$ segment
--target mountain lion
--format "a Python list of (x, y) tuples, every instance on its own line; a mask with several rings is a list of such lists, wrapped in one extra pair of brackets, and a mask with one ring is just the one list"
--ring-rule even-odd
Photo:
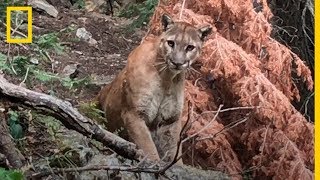
[[(134, 142), (147, 155), (149, 159), (157, 161), (161, 159), (167, 162), (172, 160), (176, 154), (179, 135), (181, 128), (181, 122), (180, 117), (182, 112), (184, 100), (184, 84), (186, 71), (190, 66), (200, 55), (205, 37), (211, 33), (212, 29), (209, 25), (197, 28), (185, 22), (174, 22), (169, 16), (164, 14), (161, 19), (163, 30), (162, 34), (158, 37), (149, 37), (130, 53), (126, 66), (111, 83), (103, 88), (98, 95), (97, 99), (101, 108), (105, 111), (107, 120), (107, 127), (111, 132), (123, 127), (130, 141)], [(179, 161), (180, 165), (183, 162)], [(179, 151), (181, 154), (181, 147)]]

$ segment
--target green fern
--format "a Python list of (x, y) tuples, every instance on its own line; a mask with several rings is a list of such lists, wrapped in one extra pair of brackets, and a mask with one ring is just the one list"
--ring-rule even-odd
[(35, 37), (35, 43), (38, 47), (37, 49), (41, 51), (44, 50), (48, 50), (52, 49), (56, 51), (58, 54), (62, 54), (64, 49), (64, 48), (60, 43), (60, 39), (58, 37), (58, 33), (47, 33), (49, 34), (40, 35), (42, 36)]
[(80, 79), (71, 79), (68, 77), (64, 78), (62, 78), (61, 81), (63, 86), (68, 88), (70, 89), (82, 86), (85, 86), (89, 84), (91, 80), (89, 77), (87, 77)]
[(33, 73), (36, 79), (37, 79), (42, 82), (48, 82), (59, 79), (59, 77), (54, 74), (39, 70), (34, 70)]
[(0, 70), (1, 70), (9, 74), (11, 74), (18, 73), (15, 75), (21, 76), (25, 75), (25, 74), (27, 70), (28, 66), (30, 66), (29, 59), (28, 57), (22, 56), (17, 56), (13, 57), (13, 58), (9, 64), (9, 62), (6, 55), (0, 53)]
[(28, 68), (29, 68), (34, 65), (31, 65), (30, 62), (30, 58), (25, 56), (15, 56), (12, 61), (12, 65), (15, 70), (18, 74), (20, 76), (24, 76), (26, 73)]
[(0, 168), (0, 179), (3, 180), (23, 180), (24, 178), (23, 174), (19, 171), (15, 170), (7, 170), (3, 168)]
[(100, 110), (95, 102), (90, 102), (86, 103), (81, 103), (79, 107), (79, 111), (88, 117), (94, 120), (100, 124), (103, 125), (106, 123), (106, 120), (104, 116), (104, 111)]

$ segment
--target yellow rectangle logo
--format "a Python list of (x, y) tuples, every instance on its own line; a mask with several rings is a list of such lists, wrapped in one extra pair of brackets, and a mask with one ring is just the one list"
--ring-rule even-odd
[[(7, 12), (6, 13), (7, 31), (6, 36), (7, 34), (7, 43), (32, 43), (32, 7), (30, 6), (10, 6), (6, 8)], [(11, 38), (11, 12), (13, 11), (26, 11), (27, 13), (27, 37), (23, 39), (15, 39)]]

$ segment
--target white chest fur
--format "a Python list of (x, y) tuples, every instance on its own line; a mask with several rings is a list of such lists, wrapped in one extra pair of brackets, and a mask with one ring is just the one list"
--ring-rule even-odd
[(152, 129), (157, 127), (161, 125), (167, 125), (172, 123), (178, 120), (182, 111), (183, 106), (184, 94), (184, 90), (182, 82), (177, 83), (179, 84), (172, 84), (168, 89), (164, 90), (159, 83), (153, 85), (148, 88), (150, 88), (148, 92), (140, 96), (140, 103), (139, 110), (144, 114), (147, 125)]

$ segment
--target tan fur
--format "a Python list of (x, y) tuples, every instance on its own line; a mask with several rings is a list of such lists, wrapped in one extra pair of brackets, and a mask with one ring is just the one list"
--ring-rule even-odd
[[(200, 54), (203, 42), (203, 38), (211, 31), (210, 27), (198, 29), (186, 23), (180, 22), (174, 23), (169, 16), (164, 15), (162, 21), (164, 28), (163, 34), (159, 37), (152, 37), (148, 38), (129, 54), (127, 65), (118, 75), (113, 82), (102, 89), (97, 97), (101, 108), (105, 111), (109, 130), (114, 131), (121, 127), (124, 127), (128, 139), (132, 141), (147, 154), (150, 159), (157, 160), (171, 161), (175, 154), (181, 128), (180, 116), (182, 111), (184, 99), (184, 85), (185, 71), (196, 59)], [(168, 41), (174, 41), (174, 47), (170, 46)], [(193, 48), (185, 49), (189, 45), (195, 46)]]

